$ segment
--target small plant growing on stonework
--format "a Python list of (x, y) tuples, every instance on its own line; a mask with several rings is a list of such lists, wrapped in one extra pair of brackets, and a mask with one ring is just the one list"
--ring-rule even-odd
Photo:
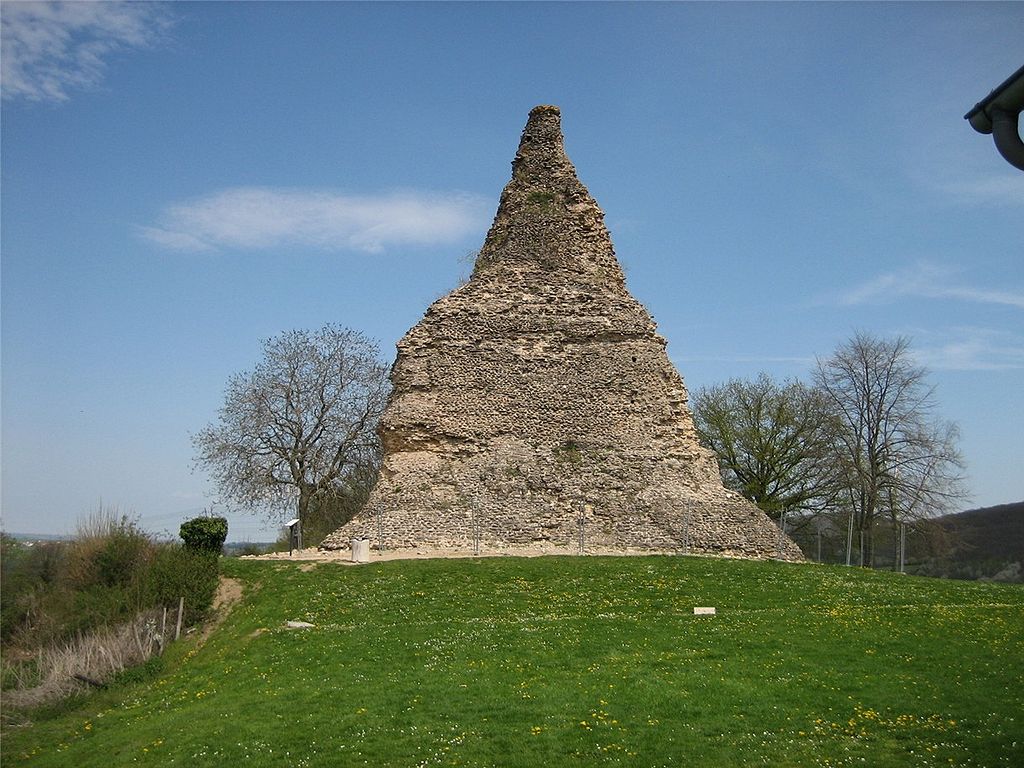
[(540, 206), (544, 210), (548, 210), (556, 200), (556, 196), (554, 192), (543, 190), (536, 190), (531, 192), (527, 196), (527, 202), (531, 204)]
[(582, 452), (580, 446), (571, 440), (562, 443), (554, 449), (553, 453), (556, 460), (573, 464), (578, 464), (582, 462)]
[(459, 258), (460, 270), (458, 281), (458, 287), (465, 285), (471, 278), (475, 274), (480, 254), (480, 250), (475, 250), (467, 253)]

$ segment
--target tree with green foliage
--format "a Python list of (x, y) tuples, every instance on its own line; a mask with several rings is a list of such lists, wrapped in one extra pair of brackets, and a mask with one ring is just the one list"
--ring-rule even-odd
[(228, 523), (224, 517), (200, 516), (187, 521), (180, 526), (179, 534), (186, 547), (194, 550), (220, 553), (226, 540), (228, 529)]
[(375, 343), (356, 331), (331, 325), (314, 332), (301, 330), (287, 332), (263, 342), (263, 358), (253, 370), (231, 376), (218, 420), (193, 436), (198, 466), (207, 471), (225, 501), (267, 514), (274, 520), (293, 510), (304, 533), (310, 534), (311, 510), (320, 509), (379, 459), (380, 443), (375, 430), (389, 394), (387, 370)]
[(942, 514), (964, 497), (961, 457), (957, 446), (959, 435), (956, 425), (936, 418), (934, 388), (927, 383), (928, 371), (913, 360), (908, 337), (885, 339), (858, 332), (854, 337), (840, 345), (830, 357), (818, 360), (814, 376), (816, 386), (837, 418), (830, 433), (835, 464), (842, 476), (843, 500), (853, 518), (862, 565), (874, 565), (873, 531), (877, 521), (887, 518), (893, 526)]
[(693, 411), (696, 429), (702, 442), (717, 454), (724, 483), (755, 503), (771, 517), (777, 519), (790, 513), (817, 513), (831, 506), (837, 493), (837, 476), (830, 452), (829, 430), (831, 418), (826, 401), (815, 389), (797, 381), (778, 382), (763, 373), (754, 381), (734, 379), (722, 385), (702, 388), (693, 398)]

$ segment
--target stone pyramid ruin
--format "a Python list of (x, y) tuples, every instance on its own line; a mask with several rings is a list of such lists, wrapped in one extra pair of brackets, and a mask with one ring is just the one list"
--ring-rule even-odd
[(363, 511), (320, 544), (325, 549), (347, 549), (354, 538), (368, 538), (374, 548), (435, 547), (484, 552), (540, 544), (556, 552), (594, 549), (683, 551), (733, 556), (802, 559), (798, 548), (754, 505), (723, 487), (714, 455), (698, 443), (684, 385), (648, 312), (628, 291), (600, 209), (581, 182), (564, 151), (559, 108), (540, 105), (531, 111), (497, 212), (468, 282), (435, 302), (398, 344), (391, 399), (379, 428), (385, 452), (378, 483)]

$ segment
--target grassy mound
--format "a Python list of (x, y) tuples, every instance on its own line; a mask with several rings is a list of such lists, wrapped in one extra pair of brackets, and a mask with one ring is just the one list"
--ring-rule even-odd
[[(397, 561), (353, 568), (329, 563), (305, 570), (295, 563), (226, 562), (225, 570), (246, 584), (246, 596), (208, 641), (175, 651), (155, 677), (105, 691), (23, 729), (9, 729), (3, 741), (3, 765), (78, 766), (142, 765), (371, 766), (737, 765), (1018, 766), (1024, 762), (1024, 590), (1014, 585), (938, 581), (844, 568), (677, 557), (552, 558)], [(693, 616), (694, 606), (715, 606), (717, 616)], [(288, 629), (287, 620), (309, 621), (313, 629)]]

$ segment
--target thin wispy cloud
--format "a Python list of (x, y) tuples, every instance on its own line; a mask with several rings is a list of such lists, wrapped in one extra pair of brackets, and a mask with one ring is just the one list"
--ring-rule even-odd
[(142, 236), (166, 248), (185, 251), (213, 251), (231, 249), (257, 250), (285, 246), (302, 246), (333, 250), (379, 252), (390, 246), (430, 245), (454, 242), (468, 235), (484, 231), (487, 224), (487, 205), (481, 198), (463, 194), (440, 194), (408, 191), (374, 195), (358, 195), (326, 191), (241, 187), (223, 190), (200, 198), (167, 206), (154, 226), (138, 227)]
[[(971, 178), (944, 181), (937, 185), (938, 189), (960, 204), (976, 206), (1008, 205), (1019, 206), (1024, 205), (1024, 177), (1006, 172), (992, 172), (986, 176), (976, 174)], [(993, 147), (991, 152), (995, 155), (997, 150)], [(997, 161), (1002, 162), (1001, 157)]]
[(796, 364), (808, 366), (814, 362), (815, 358), (811, 356), (777, 356), (758, 354), (736, 354), (732, 355), (681, 356), (675, 359), (686, 362), (706, 362), (747, 363), (775, 363)]
[(949, 329), (941, 332), (916, 333), (915, 337), (923, 342), (914, 346), (913, 355), (922, 364), (934, 370), (983, 371), (1017, 370), (1024, 369), (1024, 338), (1007, 331), (967, 326)]
[[(915, 340), (911, 352), (917, 362), (932, 370), (951, 371), (1003, 371), (1024, 369), (1024, 337), (1005, 331), (982, 327), (963, 326), (943, 329), (906, 329), (900, 333)], [(672, 359), (682, 363), (727, 363), (773, 365), (797, 365), (809, 370), (815, 365), (816, 357), (752, 354), (682, 356)]]
[(963, 281), (961, 271), (926, 262), (920, 262), (914, 266), (880, 275), (843, 293), (839, 298), (841, 304), (849, 306), (870, 303), (884, 303), (907, 297), (934, 299), (950, 299), (980, 303), (1001, 305), (1024, 308), (1024, 289), (1000, 290), (972, 285)]
[(5, 99), (23, 98), (32, 101), (65, 102), (73, 91), (94, 87), (102, 81), (109, 57), (119, 51), (150, 46), (159, 39), (172, 23), (167, 7), (158, 3), (112, 1), (108, 2), (4, 2), (0, 14), (0, 34), (2, 45), (2, 92)]

